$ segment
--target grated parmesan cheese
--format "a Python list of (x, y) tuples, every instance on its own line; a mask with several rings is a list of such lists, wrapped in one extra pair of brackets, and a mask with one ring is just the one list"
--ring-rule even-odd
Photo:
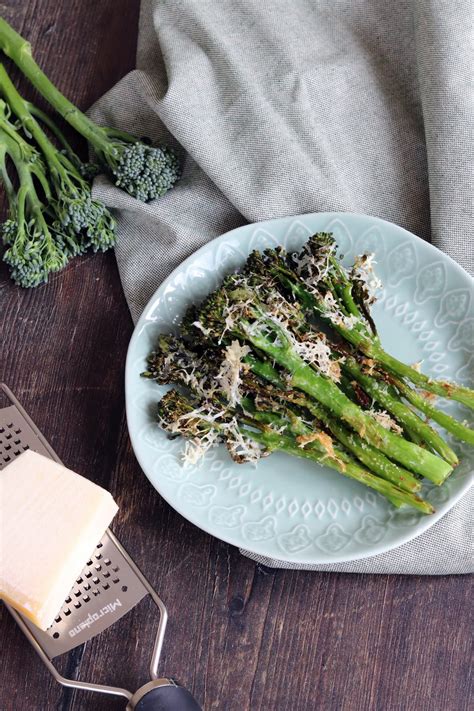
[(332, 292), (328, 291), (323, 297), (323, 301), (325, 309), (325, 315), (333, 324), (342, 326), (351, 331), (356, 325), (360, 323), (360, 319), (354, 315), (345, 315), (340, 309), (336, 301)]
[(234, 406), (240, 402), (241, 396), (239, 389), (242, 382), (241, 375), (241, 369), (246, 366), (241, 361), (251, 350), (247, 345), (241, 346), (238, 340), (234, 340), (226, 349), (225, 356), (216, 379), (227, 397), (231, 406)]
[(205, 328), (202, 323), (199, 320), (194, 322), (193, 323), (192, 325), (196, 327), (198, 329), (207, 337), (210, 335), (210, 329)]
[(239, 317), (244, 316), (252, 300), (248, 300), (245, 302), (240, 302), (231, 304), (227, 304), (224, 308), (224, 313), (225, 317), (224, 322), (224, 328), (219, 339), (218, 343), (221, 344), (224, 337), (227, 332), (232, 330)]
[(374, 269), (375, 263), (375, 256), (372, 252), (371, 254), (364, 254), (356, 257), (351, 273), (352, 279), (360, 281), (363, 285), (367, 294), (369, 304), (375, 303), (377, 291), (382, 287), (382, 282), (376, 275)]
[(341, 373), (339, 363), (331, 359), (331, 350), (322, 337), (314, 339), (302, 341), (293, 340), (293, 346), (296, 352), (309, 364), (316, 366), (319, 371), (336, 382), (339, 382)]
[(315, 257), (306, 245), (300, 254), (294, 253), (292, 256), (295, 266), (295, 271), (303, 280), (310, 289), (314, 289), (318, 282), (325, 279), (329, 273), (330, 269), (330, 258), (336, 248), (336, 244), (331, 244), (321, 248), (319, 257)]
[(189, 435), (189, 425), (186, 429), (183, 423), (193, 419), (206, 422), (215, 426), (201, 433), (196, 425), (194, 436), (186, 439), (185, 446), (181, 456), (184, 467), (197, 465), (209, 450), (224, 440), (231, 455), (235, 461), (255, 463), (266, 453), (258, 443), (243, 435), (239, 428), (238, 421), (234, 416), (231, 420), (223, 420), (226, 414), (225, 410), (213, 412), (209, 410), (212, 406), (204, 405), (178, 418), (168, 429), (172, 433)]
[(304, 448), (309, 443), (317, 441), (321, 444), (327, 453), (327, 457), (339, 463), (343, 472), (346, 468), (345, 463), (337, 456), (334, 450), (333, 441), (331, 437), (326, 433), (322, 431), (318, 431), (307, 435), (301, 435), (296, 438), (300, 448)]
[(368, 410), (367, 413), (369, 415), (381, 425), (384, 429), (392, 431), (397, 434), (401, 434), (403, 430), (387, 412), (383, 410), (381, 411), (376, 410), (372, 409)]
[(252, 464), (256, 464), (264, 453), (260, 444), (243, 435), (239, 429), (234, 417), (227, 431), (227, 439), (226, 444), (230, 454), (234, 460), (242, 463), (244, 462)]
[(259, 319), (247, 329), (251, 335), (254, 330), (258, 333), (263, 333), (274, 338), (274, 344), (280, 346), (290, 345), (301, 358), (309, 364), (314, 366), (323, 374), (327, 376), (336, 382), (340, 381), (340, 367), (338, 361), (330, 360), (331, 350), (325, 341), (325, 336), (322, 334), (315, 334), (302, 340), (298, 340), (293, 333), (288, 328), (286, 322), (277, 315), (272, 314)]
[(219, 434), (217, 430), (211, 430), (203, 436), (186, 440), (184, 450), (182, 454), (182, 462), (185, 467), (194, 465), (201, 461), (207, 451), (208, 451), (219, 443)]
[(373, 375), (375, 369), (377, 364), (376, 363), (373, 359), (367, 358), (362, 358), (362, 363), (364, 366), (364, 372), (365, 372), (369, 375)]

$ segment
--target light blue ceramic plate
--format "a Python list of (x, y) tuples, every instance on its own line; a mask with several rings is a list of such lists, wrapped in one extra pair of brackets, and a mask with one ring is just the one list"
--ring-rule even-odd
[[(170, 441), (153, 420), (156, 404), (165, 389), (140, 377), (148, 352), (153, 349), (158, 334), (175, 328), (188, 305), (198, 302), (219, 283), (223, 276), (241, 266), (251, 250), (282, 245), (290, 250), (299, 248), (313, 232), (332, 231), (348, 265), (360, 252), (376, 252), (377, 272), (385, 285), (373, 313), (384, 345), (392, 354), (410, 363), (423, 359), (423, 371), (434, 376), (453, 379), (472, 386), (474, 366), (473, 280), (455, 263), (433, 247), (400, 227), (372, 217), (342, 213), (321, 213), (281, 219), (240, 227), (207, 244), (179, 266), (156, 292), (139, 320), (130, 343), (126, 366), (126, 403), (128, 424), (133, 447), (141, 467), (155, 488), (177, 511), (200, 528), (231, 544), (277, 559), (308, 564), (339, 562), (372, 556), (398, 546), (422, 533), (444, 515), (471, 486), (474, 466), (474, 447), (456, 445), (462, 463), (441, 489), (427, 485), (423, 493), (435, 506), (436, 514), (427, 517), (407, 509), (394, 509), (379, 495), (329, 469), (277, 453), (259, 463), (257, 467), (233, 464), (223, 446), (209, 452), (199, 467), (188, 469), (180, 464), (181, 440)], [(447, 411), (463, 419), (473, 415), (459, 406), (445, 402)]]

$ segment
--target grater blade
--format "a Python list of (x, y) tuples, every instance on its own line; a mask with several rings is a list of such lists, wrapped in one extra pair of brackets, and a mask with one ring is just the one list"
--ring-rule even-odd
[[(66, 599), (53, 624), (46, 631), (42, 631), (21, 614), (17, 613), (50, 660), (84, 643), (113, 624), (141, 601), (149, 592), (135, 571), (133, 564), (109, 529), (100, 541)], [(28, 448), (60, 462), (59, 458), (24, 411), (20, 403), (0, 409), (0, 471)], [(10, 399), (9, 389), (1, 387)]]
[(148, 592), (117, 547), (108, 532), (103, 537), (70, 592), (53, 624), (45, 631), (40, 630), (27, 619), (23, 618), (25, 623), (42, 647), (50, 659), (69, 651), (89, 640), (113, 624), (141, 601)]

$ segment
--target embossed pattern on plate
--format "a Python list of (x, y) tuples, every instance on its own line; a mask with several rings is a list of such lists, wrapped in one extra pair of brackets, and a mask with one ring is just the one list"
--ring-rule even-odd
[[(429, 518), (407, 509), (395, 510), (379, 495), (326, 468), (278, 454), (261, 461), (257, 467), (233, 464), (224, 448), (212, 449), (198, 468), (183, 468), (180, 462), (181, 440), (170, 441), (153, 421), (154, 407), (165, 389), (140, 377), (147, 356), (159, 332), (175, 329), (184, 310), (214, 288), (223, 276), (240, 266), (252, 249), (280, 245), (290, 250), (300, 247), (314, 231), (333, 231), (348, 264), (363, 251), (375, 251), (378, 273), (385, 285), (373, 313), (383, 342), (388, 351), (407, 362), (423, 361), (423, 370), (436, 377), (451, 378), (471, 386), (474, 380), (474, 344), (473, 281), (459, 266), (432, 246), (399, 227), (376, 218), (346, 213), (321, 213), (281, 219), (241, 227), (209, 243), (189, 258), (162, 284), (145, 309), (130, 342), (126, 368), (126, 400), (128, 424), (133, 447), (142, 468), (158, 492), (180, 513), (204, 530), (235, 545), (274, 558), (308, 564), (339, 562), (367, 557), (401, 545), (426, 530), (455, 504), (472, 483), (474, 466), (474, 448), (457, 443), (461, 464), (442, 489), (424, 484), (424, 494), (435, 506), (438, 512)], [(442, 403), (447, 412), (462, 419), (472, 419), (472, 413), (453, 403)]]

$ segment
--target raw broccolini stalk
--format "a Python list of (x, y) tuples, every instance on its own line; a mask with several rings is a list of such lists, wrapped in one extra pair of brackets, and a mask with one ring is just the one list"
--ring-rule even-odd
[(78, 156), (65, 136), (56, 123), (44, 112), (38, 107), (31, 102), (25, 101), (26, 106), (30, 114), (41, 124), (48, 128), (62, 147), (62, 151), (69, 159), (83, 178), (90, 183), (100, 172), (100, 166), (96, 163), (89, 161), (84, 161)]
[(329, 368), (324, 375), (307, 363), (300, 353), (308, 352), (313, 344), (305, 344), (303, 349), (282, 321), (284, 317), (280, 296), (278, 317), (261, 302), (259, 292), (244, 284), (242, 276), (237, 274), (234, 288), (232, 279), (227, 279), (222, 287), (208, 297), (199, 311), (199, 324), (209, 339), (219, 342), (235, 337), (259, 350), (287, 371), (287, 380), (289, 385), (305, 392), (319, 402), (358, 433), (362, 437), (389, 457), (414, 472), (441, 484), (452, 471), (452, 467), (446, 462), (420, 447), (385, 429), (369, 415), (352, 402), (338, 387), (331, 377)]
[(65, 154), (58, 151), (28, 109), (28, 105), (19, 94), (11, 82), (4, 68), (0, 63), (0, 89), (10, 108), (17, 117), (26, 135), (32, 137), (39, 147), (47, 170), (46, 179), (49, 183), (50, 193), (47, 208), (52, 217), (54, 227), (66, 237), (65, 246), (70, 257), (83, 253), (89, 246), (95, 252), (99, 250), (104, 251), (115, 245), (115, 220), (102, 202), (93, 199), (90, 185), (80, 174), (75, 166)]
[[(407, 504), (426, 514), (433, 513), (433, 507), (415, 494), (401, 490), (393, 484), (367, 471), (360, 466), (348, 455), (336, 445), (333, 449), (332, 454), (328, 454), (327, 446), (314, 438), (308, 447), (302, 446), (296, 437), (279, 432), (266, 423), (261, 423), (251, 415), (242, 416), (242, 421), (238, 425), (238, 431), (244, 439), (252, 442), (261, 448), (265, 454), (278, 451), (310, 460), (329, 467), (377, 491), (399, 505)], [(228, 436), (228, 428), (217, 419), (210, 419), (201, 414), (198, 403), (191, 401), (175, 390), (171, 390), (158, 402), (158, 416), (161, 425), (172, 434), (179, 434), (188, 438), (202, 437), (214, 432), (217, 441), (226, 441)], [(276, 423), (281, 425), (281, 420)]]
[(149, 146), (131, 134), (113, 128), (98, 126), (84, 114), (57, 89), (36, 63), (31, 53), (31, 45), (4, 20), (0, 18), (0, 49), (15, 62), (18, 67), (39, 92), (68, 123), (87, 140), (93, 149), (100, 164), (113, 179), (116, 185), (137, 199), (146, 202), (162, 196), (175, 184), (179, 177), (180, 171), (178, 158), (172, 150), (164, 146), (158, 147)]
[[(9, 204), (9, 213), (7, 219), (2, 226), (2, 238), (7, 247), (3, 258), (10, 268), (12, 279), (21, 287), (33, 287), (47, 281), (49, 274), (58, 271), (67, 264), (67, 255), (64, 248), (65, 236), (57, 231), (51, 223), (45, 210), (45, 206), (37, 192), (36, 184), (40, 184), (47, 200), (49, 196), (49, 186), (45, 177), (45, 171), (40, 154), (19, 137), (5, 117), (5, 107), (0, 106), (0, 169)], [(14, 189), (7, 160), (10, 159), (15, 171), (18, 185)]]
[[(370, 308), (377, 285), (371, 284), (372, 266), (370, 256), (364, 255), (350, 272), (345, 272), (341, 264), (335, 271), (334, 238), (326, 233), (319, 233), (310, 238), (300, 254), (289, 256), (282, 250), (268, 250), (262, 255), (258, 255), (264, 271), (278, 279), (282, 286), (290, 292), (306, 311), (320, 316), (343, 338), (384, 369), (399, 377), (408, 379), (417, 386), (442, 397), (452, 399), (474, 409), (474, 390), (451, 382), (433, 379), (390, 355), (383, 349), (370, 316)], [(356, 300), (354, 293), (360, 294)]]

